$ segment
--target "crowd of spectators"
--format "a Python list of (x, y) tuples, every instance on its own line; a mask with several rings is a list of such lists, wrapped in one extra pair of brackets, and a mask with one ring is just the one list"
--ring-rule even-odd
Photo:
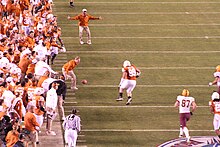
[[(18, 144), (26, 146), (31, 142), (34, 147), (39, 143), (38, 136), (44, 120), (47, 122), (47, 135), (56, 135), (56, 133), (51, 130), (52, 121), (56, 115), (57, 102), (62, 114), (64, 114), (62, 106), (59, 101), (65, 99), (66, 87), (64, 76), (57, 76), (59, 73), (53, 70), (50, 65), (53, 64), (58, 53), (66, 51), (62, 40), (61, 39), (61, 29), (57, 24), (57, 17), (52, 12), (52, 0), (1, 0), (0, 5), (0, 74), (0, 146), (5, 146), (10, 147), (18, 145)], [(46, 105), (47, 99), (56, 93), (56, 100), (49, 100), (55, 102), (52, 108)], [(65, 119), (63, 115), (61, 119)]]

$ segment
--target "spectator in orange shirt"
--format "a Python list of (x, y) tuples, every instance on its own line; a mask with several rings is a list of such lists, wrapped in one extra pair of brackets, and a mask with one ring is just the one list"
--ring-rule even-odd
[(102, 18), (101, 16), (97, 17), (95, 17), (91, 15), (87, 14), (87, 10), (85, 9), (83, 9), (81, 14), (77, 15), (78, 16), (72, 17), (68, 16), (67, 19), (70, 20), (79, 20), (79, 24), (78, 22), (79, 28), (79, 34), (80, 44), (84, 44), (82, 36), (83, 36), (83, 31), (86, 31), (87, 37), (87, 44), (91, 45), (91, 34), (90, 30), (88, 26), (89, 20), (101, 20)]
[(65, 78), (66, 81), (69, 77), (71, 80), (71, 89), (75, 90), (79, 90), (78, 89), (76, 86), (76, 76), (73, 71), (73, 70), (80, 62), (80, 57), (78, 56), (76, 57), (74, 58), (76, 59), (71, 60), (64, 64), (64, 66), (62, 68), (62, 72)]
[(30, 103), (29, 104), (27, 107), (28, 111), (25, 115), (24, 120), (25, 129), (28, 133), (27, 134), (26, 142), (25, 143), (27, 147), (28, 145), (29, 140), (31, 142), (33, 147), (36, 147), (37, 133), (38, 129), (39, 131), (39, 126), (41, 126), (37, 123), (36, 118), (34, 115), (34, 112), (35, 108), (34, 104)]
[(19, 139), (19, 132), (17, 131), (19, 127), (18, 124), (18, 122), (15, 122), (13, 126), (13, 130), (9, 131), (5, 139), (6, 141), (6, 146), (9, 147), (13, 147), (13, 146)]

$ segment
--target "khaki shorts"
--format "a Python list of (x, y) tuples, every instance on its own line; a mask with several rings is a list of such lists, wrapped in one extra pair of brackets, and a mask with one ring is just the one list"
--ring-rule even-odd
[(25, 141), (30, 142), (36, 142), (37, 141), (36, 138), (37, 132), (35, 131), (31, 131), (30, 134), (26, 134), (25, 137), (26, 135), (25, 140)]

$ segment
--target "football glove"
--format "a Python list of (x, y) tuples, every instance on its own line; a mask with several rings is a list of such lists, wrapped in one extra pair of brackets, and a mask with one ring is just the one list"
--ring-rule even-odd
[(209, 82), (208, 86), (209, 84), (209, 86), (213, 85), (212, 82)]
[(138, 78), (141, 74), (141, 72), (137, 72), (136, 74), (136, 78)]

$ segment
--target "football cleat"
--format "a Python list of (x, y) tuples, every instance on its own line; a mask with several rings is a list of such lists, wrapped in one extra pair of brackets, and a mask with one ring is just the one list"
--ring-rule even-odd
[(120, 97), (115, 100), (117, 101), (123, 101), (123, 98)]
[(80, 41), (80, 44), (83, 45), (85, 43), (82, 41)]
[(191, 137), (190, 136), (186, 138), (187, 140), (186, 139), (187, 143), (191, 143), (190, 142)]
[(129, 98), (126, 103), (126, 105), (127, 105), (131, 104), (132, 98)]
[(86, 42), (88, 43), (86, 44), (91, 45), (92, 44), (90, 40)]
[(78, 88), (76, 87), (71, 87), (72, 90), (78, 90)]

